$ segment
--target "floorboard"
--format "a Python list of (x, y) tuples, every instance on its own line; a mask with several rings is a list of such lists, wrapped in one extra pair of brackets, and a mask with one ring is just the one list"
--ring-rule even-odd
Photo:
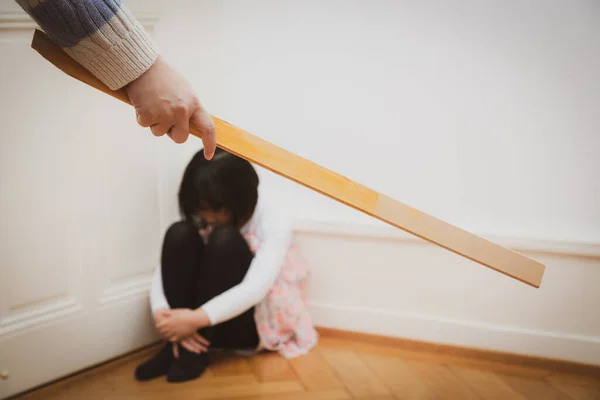
[(94, 400), (98, 399), (191, 400), (245, 399), (286, 400), (401, 399), (422, 400), (437, 399), (536, 400), (600, 400), (600, 376), (593, 376), (558, 372), (534, 366), (524, 366), (493, 360), (428, 351), (424, 349), (412, 350), (395, 346), (390, 342), (368, 342), (363, 338), (333, 337), (329, 336), (321, 339), (319, 345), (307, 355), (288, 360), (275, 353), (265, 353), (252, 357), (247, 357), (221, 353), (211, 354), (211, 365), (201, 378), (181, 384), (168, 384), (162, 377), (147, 383), (138, 382), (132, 377), (135, 367), (154, 353), (157, 348), (151, 348), (84, 372), (14, 398), (23, 400), (74, 399)]

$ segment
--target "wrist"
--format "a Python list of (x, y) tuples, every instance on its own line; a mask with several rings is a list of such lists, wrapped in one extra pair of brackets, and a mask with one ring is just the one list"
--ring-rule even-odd
[(211, 324), (210, 320), (207, 314), (202, 307), (200, 307), (194, 311), (196, 328), (199, 329), (212, 325)]
[(123, 88), (128, 96), (130, 96), (130, 91), (134, 91), (138, 90), (145, 85), (147, 80), (152, 78), (156, 69), (160, 69), (160, 66), (163, 61), (162, 57), (159, 55), (157, 55), (156, 59), (149, 65), (147, 69), (140, 74), (134, 79), (127, 83)]

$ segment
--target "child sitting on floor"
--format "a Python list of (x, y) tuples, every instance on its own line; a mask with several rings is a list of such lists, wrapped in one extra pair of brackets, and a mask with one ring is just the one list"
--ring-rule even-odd
[(181, 382), (199, 377), (209, 364), (208, 350), (212, 348), (251, 351), (268, 350), (279, 351), (286, 359), (304, 354), (316, 345), (317, 337), (306, 307), (303, 288), (308, 272), (293, 243), (290, 223), (258, 196), (259, 177), (249, 162), (218, 148), (213, 159), (207, 162), (201, 150), (192, 158), (184, 172), (179, 193), (179, 206), (183, 219), (170, 226), (164, 237), (160, 265), (155, 272), (150, 295), (151, 307), (156, 328), (165, 343), (156, 356), (137, 367), (135, 375), (138, 380), (147, 380), (166, 375), (169, 382)]

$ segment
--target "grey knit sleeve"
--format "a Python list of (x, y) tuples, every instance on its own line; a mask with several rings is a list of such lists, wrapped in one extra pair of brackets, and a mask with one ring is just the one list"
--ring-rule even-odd
[(120, 0), (17, 0), (18, 4), (31, 16), (45, 33), (67, 53), (113, 90), (120, 88), (137, 78), (153, 64), (158, 56), (158, 50), (146, 31), (132, 14)]

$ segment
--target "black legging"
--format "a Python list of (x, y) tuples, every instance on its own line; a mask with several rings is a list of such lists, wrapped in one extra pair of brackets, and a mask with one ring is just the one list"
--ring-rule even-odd
[[(194, 309), (199, 307), (209, 300), (241, 282), (248, 269), (253, 256), (244, 238), (234, 226), (224, 225), (215, 228), (211, 234), (206, 245), (194, 225), (186, 221), (173, 223), (166, 233), (163, 245), (161, 260), (161, 266), (164, 294), (171, 308), (185, 308)], [(245, 349), (254, 348), (259, 344), (259, 340), (254, 319), (254, 306), (241, 315), (212, 327), (210, 334), (211, 347), (234, 349)]]

